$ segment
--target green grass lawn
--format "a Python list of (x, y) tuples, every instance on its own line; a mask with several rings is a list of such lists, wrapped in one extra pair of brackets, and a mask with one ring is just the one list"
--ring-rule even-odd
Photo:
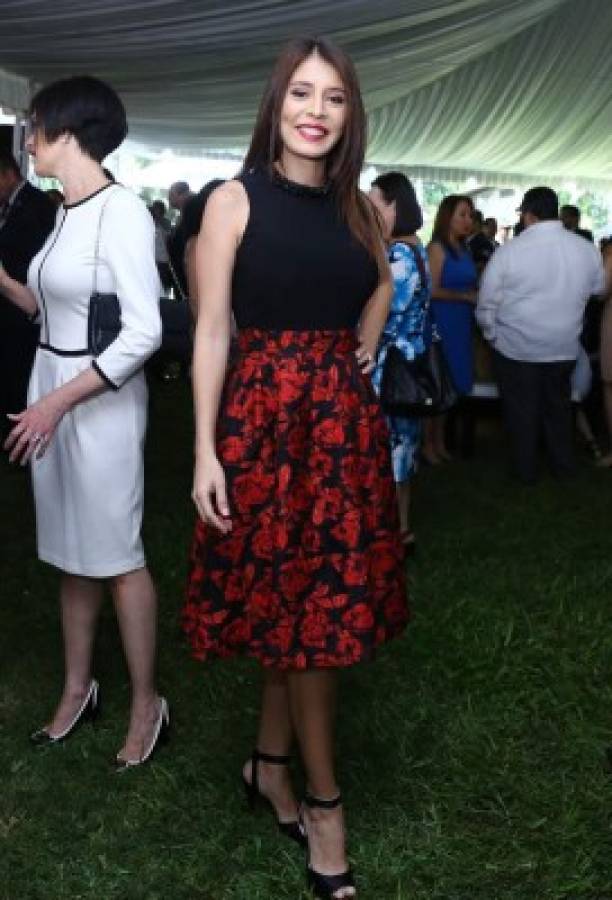
[[(363, 900), (612, 900), (612, 778), (604, 768), (605, 749), (612, 741), (612, 473), (585, 467), (576, 482), (562, 485), (546, 478), (534, 489), (519, 489), (506, 480), (500, 436), (492, 434), (479, 442), (477, 458), (420, 474), (414, 511), (420, 550), (409, 571), (414, 620), (405, 637), (382, 651), (376, 664), (343, 673), (338, 766), (348, 812), (350, 850)], [(173, 738), (148, 767), (117, 775), (110, 766), (126, 726), (129, 692), (114, 618), (107, 608), (100, 631), (95, 670), (103, 691), (103, 715), (95, 730), (87, 726), (64, 745), (42, 750), (30, 747), (26, 735), (46, 719), (61, 686), (62, 671), (56, 573), (36, 561), (31, 506), (26, 478), (0, 464), (0, 778), (0, 897), (4, 900), (306, 900), (301, 850), (278, 838), (269, 816), (247, 814), (238, 777), (256, 730), (259, 681), (257, 666), (245, 660), (200, 666), (190, 659), (179, 634), (178, 619), (193, 514), (189, 497), (192, 461), (190, 404), (185, 384), (175, 383), (154, 388), (148, 454), (145, 541), (161, 598), (159, 681), (173, 708)]]

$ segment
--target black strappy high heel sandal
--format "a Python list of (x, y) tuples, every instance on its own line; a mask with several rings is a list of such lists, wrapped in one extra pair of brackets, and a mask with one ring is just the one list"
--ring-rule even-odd
[(284, 822), (279, 819), (273, 803), (263, 795), (259, 787), (258, 766), (259, 762), (277, 765), (288, 766), (291, 758), (287, 756), (280, 756), (268, 754), (255, 749), (251, 758), (252, 766), (250, 783), (243, 774), (242, 778), (249, 810), (254, 811), (258, 802), (263, 801), (268, 805), (276, 820), (280, 832), (303, 847), (307, 845), (305, 833), (299, 820)]
[[(336, 900), (337, 892), (345, 888), (355, 888), (353, 872), (350, 867), (344, 872), (336, 875), (325, 875), (316, 871), (308, 863), (307, 870), (307, 879), (308, 885), (315, 897), (325, 900)], [(307, 793), (303, 801), (308, 807), (329, 810), (335, 809), (342, 804), (341, 794), (330, 800), (319, 799)], [(346, 900), (356, 897), (356, 893), (347, 895)]]

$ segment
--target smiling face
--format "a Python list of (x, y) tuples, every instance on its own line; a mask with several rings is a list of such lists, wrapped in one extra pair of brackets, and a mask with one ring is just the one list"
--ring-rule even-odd
[(471, 234), (473, 225), (472, 208), (466, 201), (462, 200), (457, 205), (450, 221), (450, 225), (449, 229), (451, 238), (458, 240), (463, 240)]
[(292, 74), (282, 106), (280, 118), (280, 134), (284, 155), (289, 154), (303, 159), (318, 160), (328, 155), (342, 137), (347, 117), (347, 91), (336, 70), (315, 52), (301, 63)]

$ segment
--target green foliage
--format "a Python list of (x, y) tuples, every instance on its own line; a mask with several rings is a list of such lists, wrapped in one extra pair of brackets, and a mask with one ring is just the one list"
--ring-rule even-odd
[(564, 189), (562, 189), (557, 192), (558, 194), (559, 207), (566, 205), (573, 205), (572, 198), (570, 192)]
[[(561, 484), (546, 478), (534, 489), (519, 489), (505, 479), (501, 438), (496, 434), (480, 440), (478, 459), (423, 471), (416, 482), (414, 519), (419, 541), (418, 557), (410, 566), (410, 592), (414, 617), (406, 636), (382, 651), (376, 664), (342, 673), (338, 744), (339, 772), (347, 806), (350, 851), (362, 900), (606, 900), (612, 896), (611, 778), (603, 766), (605, 747), (612, 742), (612, 660), (609, 472), (585, 468), (574, 483)], [(101, 622), (95, 669), (103, 690), (103, 716), (95, 730), (86, 725), (64, 745), (39, 751), (27, 745), (27, 732), (46, 720), (63, 679), (55, 573), (35, 560), (33, 519), (26, 476), (0, 464), (2, 507), (0, 581), (0, 899), (13, 900), (306, 900), (301, 850), (279, 838), (268, 815), (248, 816), (242, 801), (238, 774), (256, 734), (259, 675), (256, 665), (244, 660), (201, 665), (190, 660), (177, 627), (193, 516), (190, 499), (192, 445), (190, 402), (185, 383), (153, 384), (147, 472), (146, 547), (160, 595), (160, 685), (171, 701), (174, 724), (171, 743), (145, 768), (117, 775), (110, 766), (127, 723), (129, 692), (110, 603)]]
[(592, 192), (586, 192), (579, 197), (576, 203), (583, 216), (587, 218), (595, 230), (599, 230), (605, 228), (608, 224), (608, 208), (604, 198)]

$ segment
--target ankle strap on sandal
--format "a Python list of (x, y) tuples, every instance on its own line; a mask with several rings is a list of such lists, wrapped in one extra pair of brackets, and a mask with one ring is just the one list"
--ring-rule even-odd
[(304, 798), (304, 803), (311, 808), (318, 808), (330, 810), (334, 809), (342, 804), (342, 797), (339, 793), (335, 798), (329, 799), (324, 799), (315, 797), (306, 791)]
[(264, 762), (269, 764), (284, 765), (289, 765), (291, 758), (289, 755), (283, 756), (270, 754), (254, 749), (252, 756), (252, 760), (254, 764), (258, 762)]

